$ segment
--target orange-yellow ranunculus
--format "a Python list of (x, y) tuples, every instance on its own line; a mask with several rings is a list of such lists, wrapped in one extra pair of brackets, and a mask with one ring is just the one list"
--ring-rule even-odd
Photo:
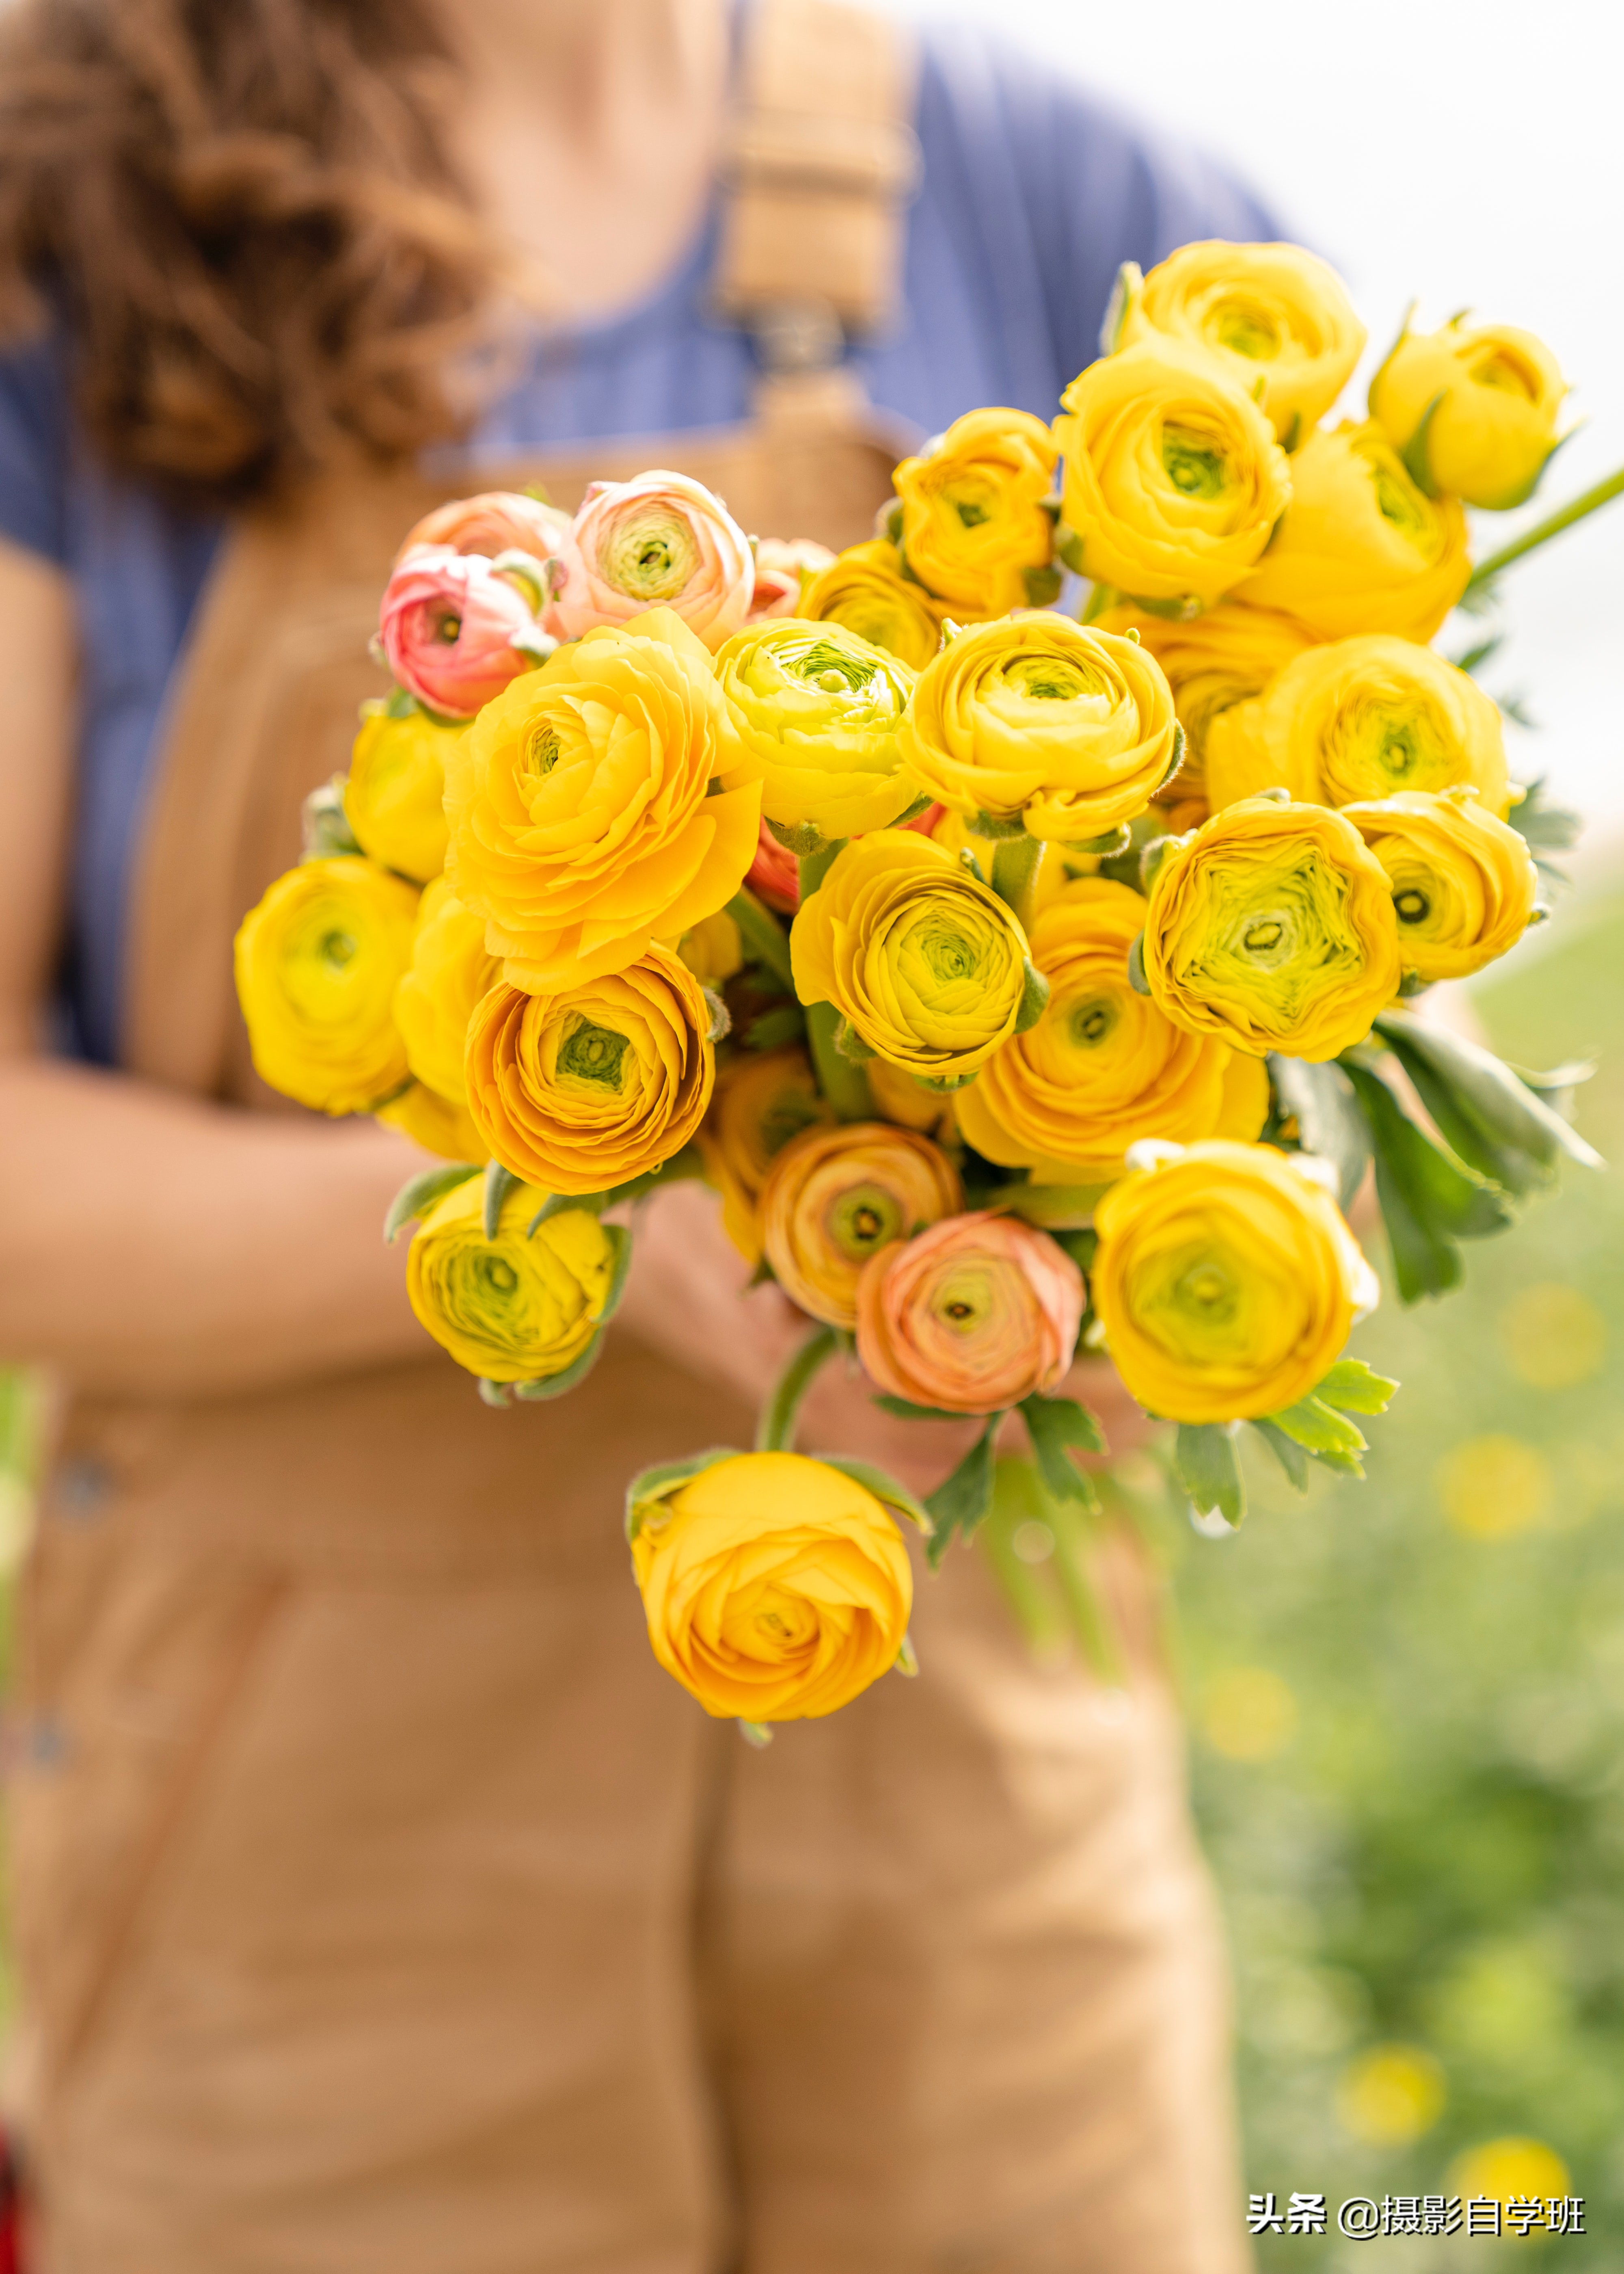
[(1216, 717), (1263, 690), (1284, 667), (1314, 644), (1313, 636), (1287, 615), (1228, 599), (1187, 621), (1169, 619), (1124, 602), (1101, 614), (1092, 628), (1120, 634), (1133, 630), (1167, 676), (1178, 720), (1184, 729), (1185, 747), (1180, 769), (1158, 794), (1160, 802), (1182, 802), (1205, 794), (1204, 760), (1208, 732)]
[(717, 1460), (633, 1506), (632, 1556), (654, 1655), (710, 1715), (760, 1725), (828, 1714), (846, 1705), (895, 1664), (906, 1638), (913, 1599), (912, 1567), (895, 1518), (868, 1487), (830, 1465), (793, 1452), (738, 1454)]
[(413, 1239), (408, 1259), (408, 1293), (413, 1310), (428, 1332), (465, 1368), (485, 1380), (504, 1382), (545, 1380), (564, 1373), (586, 1355), (603, 1321), (614, 1284), (619, 1243), (628, 1235), (608, 1230), (585, 1208), (560, 1211), (530, 1230), (548, 1196), (522, 1185), (508, 1191), (494, 1239), (484, 1231), (484, 1180), (475, 1178), (453, 1189), (428, 1210)]
[(726, 905), (756, 855), (762, 795), (734, 742), (707, 651), (676, 615), (663, 608), (576, 640), (488, 704), (447, 757), (447, 807), (451, 835), (447, 872), (460, 900), (486, 921), (487, 942), (512, 983), (537, 992), (626, 969), (657, 939), (672, 938)]
[(608, 1190), (662, 1166), (695, 1136), (710, 1099), (714, 1076), (709, 1006), (698, 983), (672, 952), (658, 945), (623, 972), (538, 995), (498, 983), (481, 999), (470, 1025), (466, 1064), (469, 1108), (492, 1156), (513, 1174), (551, 1193), (575, 1194)]
[(1360, 633), (1387, 633), (1420, 642), (1430, 641), (1463, 592), (1470, 572), (1466, 525), (1461, 508), (1453, 499), (1429, 500), (1417, 486), (1382, 429), (1373, 421), (1317, 430), (1291, 460), (1292, 500), (1266, 556), (1232, 596), (1251, 605), (1277, 609), (1295, 618), (1322, 640), (1340, 640)]
[(893, 477), (901, 505), (901, 547), (908, 567), (933, 596), (958, 616), (989, 617), (1033, 603), (1032, 576), (1049, 570), (1053, 550), (1055, 518), (1044, 507), (1051, 489), (1057, 451), (1051, 430), (1041, 418), (1019, 410), (984, 408), (963, 415), (921, 454), (902, 461)]
[(1387, 635), (1369, 635), (1313, 647), (1286, 666), (1259, 697), (1236, 704), (1211, 725), (1206, 791), (1214, 810), (1268, 787), (1285, 787), (1294, 798), (1337, 807), (1398, 793), (1470, 787), (1494, 814), (1504, 816), (1510, 796), (1500, 712), (1471, 677), (1425, 646)]
[(1054, 1389), (1071, 1366), (1084, 1308), (1083, 1276), (1076, 1262), (1049, 1236), (1009, 1216), (974, 1212), (953, 1216), (879, 1253), (860, 1276), (857, 1301), (857, 1347), (865, 1369), (882, 1389), (915, 1404), (979, 1415), (1008, 1410), (1027, 1397)]
[(464, 1061), (469, 1025), (478, 1000), (500, 977), (500, 964), (485, 951), (483, 922), (458, 900), (444, 878), (437, 878), (425, 889), (419, 905), (410, 963), (395, 992), (394, 1014), (414, 1078), (455, 1104), (465, 1103)]
[(919, 584), (905, 578), (897, 546), (882, 538), (847, 548), (805, 585), (797, 611), (806, 620), (839, 623), (872, 645), (887, 651), (915, 670), (921, 669), (938, 651), (943, 611)]
[(1442, 794), (1410, 793), (1342, 809), (1388, 876), (1397, 920), (1400, 957), (1405, 970), (1425, 983), (1467, 976), (1515, 946), (1537, 914), (1538, 877), (1524, 839), (1485, 809), (1468, 789)]
[(1000, 1048), (972, 1086), (955, 1095), (954, 1110), (961, 1134), (983, 1157), (1007, 1166), (1026, 1166), (1046, 1181), (1105, 1182), (1119, 1174), (1128, 1146), (1147, 1136), (1184, 1142), (1222, 1133), (1253, 1139), (1268, 1116), (1268, 1084), (1260, 1061), (1177, 1025), (1129, 983), (1129, 952), (1147, 917), (1145, 899), (1121, 884), (1096, 878), (1072, 884), (1037, 918), (1032, 934), (1033, 960), (1051, 984), (1049, 1000), (1037, 1024)]
[(763, 1243), (757, 1202), (772, 1162), (785, 1146), (808, 1128), (833, 1121), (832, 1111), (820, 1095), (807, 1053), (799, 1044), (764, 1052), (743, 1051), (718, 1071), (711, 1105), (698, 1135), (708, 1181), (721, 1195), (724, 1228), (735, 1246), (752, 1266), (760, 1261)]
[(827, 1323), (848, 1329), (855, 1323), (857, 1278), (867, 1260), (889, 1243), (956, 1211), (963, 1205), (959, 1177), (946, 1156), (924, 1135), (881, 1123), (853, 1123), (833, 1127), (810, 1127), (782, 1147), (767, 1170), (759, 1201), (759, 1219), (764, 1253), (780, 1285), (797, 1305)]

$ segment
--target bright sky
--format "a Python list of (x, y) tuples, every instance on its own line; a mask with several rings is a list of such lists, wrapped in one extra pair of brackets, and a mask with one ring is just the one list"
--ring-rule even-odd
[[(1105, 5), (1102, 0), (878, 0), (908, 18), (962, 18), (991, 25), (1161, 125), (1192, 139), (1247, 175), (1301, 237), (1340, 267), (1370, 331), (1372, 365), (1386, 350), (1412, 297), (1432, 323), (1464, 307), (1536, 330), (1555, 349), (1590, 425), (1564, 448), (1532, 508), (1477, 517), (1478, 557), (1624, 463), (1624, 178), (1616, 98), (1624, 60), (1624, 14), (1609, 0), (1479, 0), (1470, 8), (1433, 0), (1365, 0), (1357, 11), (1274, 0), (1154, 0), (1154, 5)], [(1565, 796), (1593, 816), (1596, 839), (1624, 836), (1624, 497), (1507, 576), (1511, 641), (1483, 674), (1491, 693), (1524, 693), (1542, 731), (1512, 737), (1514, 772), (1549, 774)], [(1476, 633), (1448, 627), (1440, 644), (1458, 654)]]

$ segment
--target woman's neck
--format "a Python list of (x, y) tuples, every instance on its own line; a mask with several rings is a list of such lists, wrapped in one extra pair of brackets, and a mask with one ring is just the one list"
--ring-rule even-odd
[(668, 271), (699, 225), (714, 170), (728, 80), (727, 0), (444, 0), (447, 32), (463, 69), (451, 128), (462, 162), (492, 223), (542, 267), (560, 315), (592, 318), (631, 303)]

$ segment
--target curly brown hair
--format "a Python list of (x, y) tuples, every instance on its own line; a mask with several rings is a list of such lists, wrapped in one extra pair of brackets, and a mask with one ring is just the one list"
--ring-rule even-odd
[(0, 335), (16, 339), (55, 312), (69, 335), (76, 405), (86, 431), (113, 463), (212, 501), (259, 493), (351, 449), (398, 457), (462, 426), (455, 382), (501, 272), (449, 155), (440, 120), (452, 63), (429, 0), (12, 0), (0, 8)]

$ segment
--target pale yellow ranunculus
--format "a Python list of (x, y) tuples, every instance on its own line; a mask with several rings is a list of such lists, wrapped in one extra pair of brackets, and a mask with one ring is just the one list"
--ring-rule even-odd
[(364, 704), (362, 726), (354, 743), (344, 792), (344, 811), (355, 837), (368, 858), (422, 885), (439, 876), (446, 862), (448, 832), (444, 809), (446, 754), (460, 741), (466, 728), (440, 723), (414, 706), (403, 715), (394, 715), (381, 701)]
[(1281, 441), (1291, 450), (1331, 408), (1362, 354), (1366, 335), (1341, 280), (1327, 263), (1300, 246), (1287, 243), (1243, 244), (1206, 240), (1184, 245), (1142, 277), (1135, 264), (1126, 265), (1118, 282), (1120, 310), (1113, 347), (1125, 348), (1143, 340), (1170, 339), (1201, 348), (1219, 359), (1248, 393), (1255, 391)]
[(698, 983), (672, 952), (657, 945), (625, 971), (536, 995), (499, 983), (480, 1000), (470, 1026), (466, 1065), (469, 1108), (492, 1156), (515, 1175), (555, 1194), (605, 1191), (660, 1167), (694, 1138), (710, 1100), (714, 1077), (710, 1010)]
[(1161, 666), (1139, 642), (1082, 627), (1061, 614), (1043, 612), (974, 627), (955, 638), (921, 674), (901, 738), (908, 768), (928, 794), (963, 816), (1022, 821), (1028, 833), (1041, 839), (1084, 843), (1100, 838), (1143, 810), (1174, 767), (1178, 737), (1170, 690)]
[(1429, 500), (1413, 481), (1381, 427), (1372, 421), (1315, 431), (1291, 460), (1292, 500), (1267, 553), (1233, 595), (1249, 605), (1276, 609), (1295, 618), (1321, 640), (1334, 641), (1365, 633), (1388, 633), (1419, 642), (1430, 641), (1462, 594), (1470, 572), (1466, 525), (1461, 508), (1453, 499)]
[(655, 941), (673, 937), (728, 903), (756, 853), (761, 791), (734, 741), (707, 649), (674, 612), (662, 607), (568, 644), (487, 704), (447, 757), (447, 806), (451, 834), (447, 873), (458, 897), (487, 923), (487, 943), (512, 983), (538, 992), (626, 969)]
[(1035, 1026), (1001, 1046), (972, 1086), (956, 1095), (953, 1107), (960, 1132), (979, 1154), (1003, 1165), (1027, 1167), (1043, 1180), (1102, 1184), (1120, 1174), (1128, 1145), (1146, 1137), (1187, 1142), (1221, 1133), (1256, 1137), (1268, 1114), (1268, 1085), (1259, 1059), (1241, 1060), (1251, 1075), (1251, 1126), (1230, 1129), (1227, 1109), (1242, 1104), (1225, 1087), (1237, 1055), (1223, 1043), (1176, 1026), (1150, 999), (1134, 990), (1128, 976), (1129, 951), (1145, 922), (1146, 900), (1124, 885), (1095, 878), (1073, 884), (1035, 920), (1032, 935), (1033, 959), (1051, 985), (1049, 1003)]
[(1537, 914), (1538, 875), (1523, 837), (1485, 809), (1469, 789), (1442, 794), (1407, 793), (1342, 809), (1388, 876), (1398, 927), (1399, 951), (1403, 969), (1425, 983), (1463, 977), (1481, 968), (1515, 945)]
[(1430, 335), (1404, 332), (1371, 384), (1369, 410), (1430, 489), (1485, 509), (1507, 509), (1530, 498), (1558, 440), (1557, 423), (1568, 388), (1555, 358), (1537, 335), (1512, 327), (1471, 326), (1463, 315)]
[(484, 1379), (501, 1382), (544, 1380), (562, 1373), (585, 1355), (602, 1321), (615, 1276), (616, 1239), (587, 1209), (562, 1210), (527, 1231), (548, 1195), (522, 1185), (507, 1193), (496, 1239), (487, 1239), (483, 1227), (484, 1179), (475, 1178), (457, 1186), (432, 1207), (411, 1240), (406, 1283), (413, 1311), (431, 1336), (463, 1367)]
[(1063, 519), (1071, 533), (1066, 557), (1083, 575), (1138, 598), (1213, 604), (1253, 570), (1293, 493), (1294, 471), (1262, 410), (1218, 360), (1199, 348), (1162, 338), (1148, 338), (1092, 365), (1067, 388), (1055, 430), (1064, 463)]
[(485, 951), (484, 922), (456, 897), (445, 878), (437, 878), (425, 889), (419, 905), (410, 965), (396, 988), (394, 1013), (415, 1079), (455, 1106), (465, 1103), (464, 1060), (469, 1025), (477, 1002), (500, 977), (500, 963)]
[(997, 615), (1031, 603), (1031, 573), (1049, 570), (1053, 552), (1055, 517), (1043, 505), (1051, 490), (1057, 451), (1049, 426), (1031, 413), (1005, 408), (985, 408), (963, 415), (921, 454), (904, 460), (895, 470), (895, 486), (901, 502), (901, 546), (908, 567), (935, 599), (960, 618)]
[(1257, 798), (1232, 805), (1169, 847), (1155, 874), (1146, 914), (1142, 957), (1153, 999), (1174, 1023), (1259, 1055), (1278, 1051), (1312, 1061), (1327, 1060), (1367, 1035), (1375, 1015), (1393, 999), (1402, 978), (1396, 923), (1387, 875), (1350, 823), (1325, 807)]
[(698, 1134), (707, 1180), (721, 1195), (723, 1226), (735, 1247), (753, 1267), (761, 1261), (762, 1234), (757, 1201), (772, 1162), (789, 1141), (808, 1128), (833, 1121), (832, 1110), (820, 1095), (807, 1052), (799, 1044), (764, 1052), (742, 1051), (718, 1070), (711, 1103)]
[(804, 900), (791, 932), (791, 953), (796, 991), (804, 1004), (832, 1003), (871, 1052), (921, 1076), (949, 1081), (967, 1077), (1016, 1029), (1027, 988), (1026, 934), (1008, 906), (950, 855), (914, 832), (888, 830), (854, 840), (833, 862), (819, 890)]
[(889, 1244), (961, 1209), (964, 1199), (957, 1172), (944, 1153), (922, 1133), (876, 1122), (808, 1128), (782, 1147), (769, 1165), (760, 1191), (759, 1216), (763, 1250), (780, 1286), (798, 1306), (825, 1322), (849, 1329), (855, 1324), (857, 1278), (868, 1260)]
[(1099, 1242), (1091, 1275), (1093, 1299), (1110, 1355), (1129, 1391), (1149, 1412), (1195, 1425), (1259, 1418), (1282, 1410), (1311, 1393), (1340, 1357), (1353, 1323), (1375, 1304), (1377, 1284), (1332, 1198), (1289, 1156), (1270, 1147), (1214, 1141), (1196, 1145), (1126, 1176), (1103, 1196), (1094, 1212)]
[(763, 810), (770, 824), (809, 828), (832, 841), (894, 823), (917, 799), (918, 789), (904, 772), (898, 734), (914, 691), (915, 674), (895, 656), (838, 624), (789, 617), (771, 620), (737, 633), (717, 653), (716, 671), (740, 745), (763, 779)]
[(744, 1453), (717, 1461), (634, 1510), (633, 1562), (655, 1657), (710, 1715), (760, 1724), (825, 1715), (846, 1705), (895, 1664), (906, 1637), (913, 1600), (912, 1568), (896, 1521), (873, 1493), (836, 1468), (793, 1452)]
[(886, 651), (913, 669), (921, 670), (938, 651), (944, 612), (920, 584), (905, 577), (897, 547), (884, 538), (876, 538), (846, 549), (804, 586), (797, 612), (806, 620), (840, 624), (871, 645)]
[(1124, 635), (1132, 630), (1165, 672), (1185, 740), (1183, 764), (1161, 794), (1161, 802), (1182, 801), (1205, 794), (1204, 760), (1209, 727), (1219, 715), (1264, 689), (1286, 666), (1314, 644), (1313, 636), (1285, 614), (1228, 599), (1187, 621), (1169, 619), (1124, 603), (1108, 610), (1094, 621), (1093, 629)]
[(1296, 799), (1337, 807), (1403, 792), (1472, 787), (1488, 809), (1503, 817), (1511, 798), (1499, 709), (1470, 676), (1424, 645), (1388, 635), (1369, 635), (1316, 646), (1287, 665), (1260, 697), (1237, 704), (1213, 721), (1208, 735), (1206, 788), (1214, 810), (1269, 787), (1285, 787)]
[(418, 900), (417, 890), (360, 856), (307, 860), (276, 880), (239, 928), (235, 943), (236, 984), (256, 1071), (272, 1088), (311, 1108), (335, 1116), (370, 1111), (402, 1088), (410, 1077), (406, 1050), (392, 1018), (393, 996), (410, 957)]

